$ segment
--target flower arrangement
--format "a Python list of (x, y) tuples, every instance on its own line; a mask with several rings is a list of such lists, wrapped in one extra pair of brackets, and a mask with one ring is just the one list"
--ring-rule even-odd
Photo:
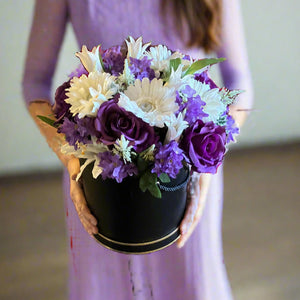
[(218, 167), (222, 162), (228, 142), (234, 141), (234, 136), (239, 131), (228, 111), (229, 106), (242, 91), (217, 87), (208, 75), (208, 66), (225, 60), (215, 58), (195, 60), (179, 52), (175, 52), (162, 45), (153, 46), (149, 43), (143, 44), (141, 37), (135, 40), (130, 36), (123, 45), (102, 50), (100, 46), (93, 48), (90, 52), (85, 46), (75, 55), (81, 60), (81, 66), (70, 75), (70, 79), (56, 90), (54, 110), (57, 121), (53, 122), (46, 117), (38, 116), (43, 120), (56, 127), (59, 133), (63, 133), (67, 142), (61, 149), (63, 153), (72, 155), (84, 160), (77, 178), (79, 179), (85, 167), (93, 162), (93, 177), (111, 178), (119, 182), (128, 176), (138, 176), (141, 191), (149, 190), (154, 197), (161, 197), (159, 182), (167, 182), (174, 178), (185, 164), (193, 171), (201, 173), (216, 173)]

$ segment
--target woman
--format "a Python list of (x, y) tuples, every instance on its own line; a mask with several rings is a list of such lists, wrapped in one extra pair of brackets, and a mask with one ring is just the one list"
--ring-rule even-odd
[[(51, 113), (50, 89), (58, 55), (63, 39), (67, 22), (71, 21), (79, 46), (86, 45), (90, 48), (100, 43), (104, 49), (120, 43), (129, 35), (136, 37), (142, 36), (145, 42), (150, 41), (154, 44), (165, 44), (172, 49), (179, 49), (195, 58), (204, 56), (204, 51), (217, 50), (218, 56), (226, 57), (228, 61), (221, 65), (222, 76), (228, 88), (245, 88), (247, 92), (232, 109), (232, 114), (240, 125), (244, 121), (246, 114), (238, 109), (250, 108), (251, 102), (251, 84), (239, 10), (238, 0), (225, 0), (222, 6), (220, 0), (171, 0), (167, 1), (151, 0), (107, 0), (36, 0), (35, 12), (30, 37), (23, 83), (25, 97), (30, 112), (48, 143), (68, 170), (64, 177), (67, 223), (70, 252), (70, 299), (106, 300), (147, 299), (227, 300), (232, 298), (223, 262), (221, 239), (222, 183), (222, 169), (212, 178), (210, 188), (207, 195), (209, 176), (201, 175), (200, 179), (201, 193), (197, 178), (194, 192), (186, 215), (181, 225), (181, 236), (178, 246), (174, 245), (155, 253), (144, 255), (126, 255), (113, 252), (102, 247), (88, 235), (97, 232), (96, 220), (90, 213), (87, 207), (79, 184), (74, 180), (80, 166), (77, 159), (64, 156), (58, 149), (63, 140), (54, 130), (36, 119), (36, 114), (46, 115)], [(206, 197), (208, 201), (201, 222), (197, 226)]]

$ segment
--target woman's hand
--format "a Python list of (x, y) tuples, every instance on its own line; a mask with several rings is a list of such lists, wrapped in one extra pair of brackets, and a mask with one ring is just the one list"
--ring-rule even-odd
[(56, 129), (40, 120), (37, 116), (38, 115), (46, 116), (50, 118), (53, 116), (53, 120), (54, 118), (52, 108), (50, 104), (46, 101), (40, 100), (42, 101), (36, 101), (31, 103), (28, 108), (31, 115), (40, 130), (41, 134), (45, 137), (47, 142), (49, 146), (56, 154), (60, 160), (67, 169), (69, 173), (70, 181), (70, 195), (80, 220), (82, 224), (85, 229), (90, 235), (98, 233), (97, 222), (96, 218), (92, 215), (87, 205), (82, 188), (80, 183), (76, 181), (76, 177), (80, 170), (80, 165), (79, 160), (73, 156), (63, 154), (60, 149), (62, 145), (66, 143), (66, 142), (62, 134), (57, 133)]
[(181, 235), (177, 242), (178, 248), (182, 248), (191, 235), (198, 223), (202, 215), (206, 200), (209, 186), (211, 177), (211, 174), (203, 174), (193, 173), (188, 183), (187, 192), (187, 208), (183, 219), (180, 226)]
[(80, 164), (78, 159), (74, 157), (68, 161), (68, 165), (67, 167), (70, 177), (70, 195), (81, 222), (87, 232), (91, 235), (98, 233), (97, 222), (96, 218), (92, 215), (87, 205), (82, 188), (80, 182), (76, 182), (76, 177), (80, 170)]

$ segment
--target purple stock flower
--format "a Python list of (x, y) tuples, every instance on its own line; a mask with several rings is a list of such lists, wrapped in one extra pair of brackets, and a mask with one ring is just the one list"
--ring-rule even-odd
[(124, 62), (125, 58), (121, 51), (121, 47), (120, 46), (116, 46), (108, 49), (104, 51), (103, 55), (103, 59), (104, 69), (108, 72), (115, 76), (116, 76), (120, 75), (123, 71), (124, 67)]
[(88, 71), (86, 70), (82, 64), (80, 64), (77, 69), (76, 69), (67, 76), (71, 79), (74, 77), (78, 77), (78, 78), (82, 76), (83, 74), (88, 75)]
[(104, 180), (108, 178), (115, 179), (119, 184), (125, 177), (130, 176), (137, 175), (138, 171), (137, 167), (133, 163), (125, 164), (123, 160), (121, 159), (119, 155), (113, 155), (111, 152), (108, 151), (101, 153), (99, 155), (100, 160), (99, 167), (101, 167), (102, 171), (101, 175)]
[(66, 88), (67, 90), (70, 86), (70, 80), (64, 83), (56, 89), (55, 98), (55, 103), (53, 109), (55, 115), (57, 119), (57, 123), (62, 123), (62, 119), (66, 116), (71, 118), (71, 113), (69, 112), (70, 104), (66, 103), (65, 100), (67, 98), (66, 93)]
[(151, 62), (151, 60), (146, 57), (143, 57), (141, 60), (139, 59), (134, 58), (130, 57), (130, 65), (129, 67), (132, 73), (135, 75), (136, 79), (142, 80), (144, 77), (149, 78), (150, 81), (155, 78), (155, 74), (154, 70), (150, 68)]
[(61, 126), (59, 127), (58, 132), (66, 134), (65, 135), (65, 137), (68, 143), (73, 146), (77, 151), (77, 143), (80, 142), (86, 144), (91, 143), (91, 135), (95, 135), (96, 133), (94, 126), (94, 120), (95, 119), (86, 117), (81, 119), (80, 120), (77, 116), (72, 120), (67, 119), (69, 118), (64, 118), (64, 120)]
[(123, 108), (119, 107), (115, 100), (111, 100), (103, 103), (99, 108), (97, 116), (95, 120), (95, 128), (97, 132), (96, 136), (98, 137), (101, 142), (107, 145), (113, 145), (117, 139), (124, 135), (126, 139), (132, 142), (134, 148), (138, 153), (146, 149), (157, 141), (157, 138), (155, 134), (154, 128), (152, 127), (141, 119), (137, 117), (132, 113), (127, 111)]
[(234, 135), (239, 134), (239, 128), (237, 127), (235, 122), (233, 118), (229, 115), (227, 117), (226, 130), (227, 136), (226, 143), (233, 142), (235, 141)]
[(209, 85), (211, 89), (216, 88), (217, 88), (217, 86), (214, 82), (208, 75), (208, 71), (207, 70), (199, 74), (195, 74), (195, 80), (196, 80)]
[(178, 143), (174, 140), (170, 142), (170, 143), (160, 147), (158, 151), (155, 155), (155, 163), (154, 167), (151, 171), (152, 173), (156, 173), (159, 177), (162, 173), (165, 173), (171, 177), (175, 179), (179, 171), (182, 167), (182, 161), (184, 158), (183, 150), (179, 148)]
[(187, 101), (183, 102), (180, 96), (180, 93), (177, 92), (176, 97), (176, 101), (179, 105), (179, 109), (178, 112), (182, 112), (185, 108), (186, 111), (184, 119), (186, 121), (191, 125), (198, 119), (204, 119), (202, 118), (209, 116), (203, 111), (203, 107), (206, 103), (202, 101), (200, 96), (198, 95), (194, 96), (196, 92), (194, 89), (193, 89), (188, 85), (186, 85), (184, 89), (181, 93), (186, 97)]
[(191, 165), (193, 170), (200, 173), (216, 173), (218, 167), (221, 163), (223, 159), (225, 152), (226, 135), (225, 128), (220, 126), (215, 125), (213, 122), (204, 123), (203, 121), (197, 120), (194, 125), (186, 129), (184, 133), (183, 137), (180, 143), (180, 147), (185, 151), (185, 153), (190, 160)]

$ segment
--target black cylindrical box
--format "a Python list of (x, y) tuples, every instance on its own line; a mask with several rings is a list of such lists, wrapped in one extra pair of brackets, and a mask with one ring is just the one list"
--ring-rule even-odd
[(92, 170), (93, 164), (89, 164), (84, 170), (81, 178), (85, 195), (89, 208), (98, 221), (98, 226), (99, 232), (95, 237), (98, 241), (106, 247), (116, 251), (127, 253), (149, 253), (166, 247), (178, 239), (180, 233), (178, 227), (183, 217), (186, 204), (186, 190), (189, 173), (187, 169), (182, 168), (176, 178), (167, 183), (163, 183), (159, 182), (162, 198), (157, 198), (151, 195), (148, 191), (142, 192), (139, 187), (139, 178), (135, 176), (125, 178), (120, 184), (112, 179), (103, 180), (100, 175), (96, 180), (92, 176)]

